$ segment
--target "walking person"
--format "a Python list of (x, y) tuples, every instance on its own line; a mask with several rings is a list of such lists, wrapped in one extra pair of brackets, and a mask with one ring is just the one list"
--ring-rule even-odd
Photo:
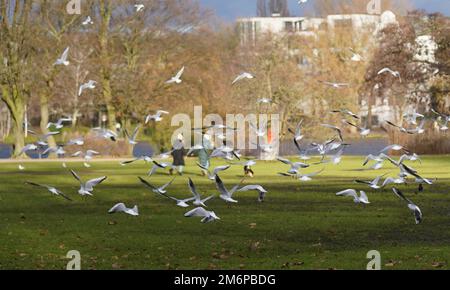
[[(210, 166), (210, 157), (209, 150), (213, 150), (213, 146), (211, 142), (211, 137), (212, 136), (207, 133), (203, 135), (202, 145), (203, 147), (198, 153), (199, 164), (205, 168), (209, 168)], [(203, 168), (201, 172), (202, 176), (205, 176), (209, 173), (205, 170)]]
[[(183, 175), (184, 172), (185, 162), (184, 158), (186, 154), (184, 146), (184, 138), (182, 134), (178, 135), (174, 145), (173, 146), (171, 156), (172, 154), (173, 160), (173, 167), (177, 169), (179, 175)], [(173, 168), (169, 170), (171, 175), (172, 175), (174, 170)]]

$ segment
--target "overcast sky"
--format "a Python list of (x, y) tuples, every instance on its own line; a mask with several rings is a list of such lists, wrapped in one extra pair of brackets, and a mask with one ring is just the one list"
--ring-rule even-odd
[[(220, 18), (229, 21), (233, 21), (239, 17), (255, 16), (256, 12), (256, 4), (257, 0), (200, 0), (200, 3), (205, 7), (213, 9)], [(418, 9), (424, 9), (430, 12), (436, 12), (438, 11), (447, 15), (450, 15), (450, 0), (411, 0)], [(288, 0), (289, 2), (291, 15), (303, 15), (306, 11), (310, 10), (312, 5), (308, 3), (302, 8), (297, 4), (298, 0)]]

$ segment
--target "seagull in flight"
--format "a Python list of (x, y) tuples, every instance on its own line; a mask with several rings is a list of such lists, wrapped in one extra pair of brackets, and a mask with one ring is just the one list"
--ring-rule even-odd
[(98, 134), (98, 136), (102, 138), (112, 140), (110, 141), (116, 142), (118, 137), (117, 133), (113, 132), (112, 130), (100, 128), (94, 128), (93, 131)]
[(200, 221), (203, 223), (208, 223), (213, 222), (220, 219), (215, 213), (214, 211), (208, 211), (201, 207), (198, 207), (188, 212), (183, 216), (188, 217), (200, 217), (204, 218)]
[(72, 145), (83, 146), (84, 144), (84, 138), (80, 137), (81, 138), (77, 138), (69, 140), (69, 142), (65, 145), (68, 146), (74, 146)]
[(47, 189), (49, 192), (56, 196), (60, 196), (64, 198), (69, 201), (72, 201), (72, 199), (67, 196), (61, 191), (52, 186), (47, 185), (43, 185), (31, 182), (26, 182), (26, 184), (33, 186)]
[(395, 71), (389, 68), (384, 68), (382, 69), (376, 74), (381, 75), (387, 73), (388, 73), (397, 78), (399, 78), (400, 82), (402, 82), (401, 76), (399, 72), (397, 71)]
[(127, 208), (125, 204), (123, 203), (119, 203), (115, 205), (108, 211), (109, 214), (120, 213), (125, 213), (132, 216), (139, 216), (139, 213), (137, 205), (132, 208)]
[(312, 181), (312, 177), (314, 177), (320, 174), (325, 170), (323, 168), (322, 170), (308, 174), (295, 174), (283, 173), (279, 173), (280, 176), (291, 177), (295, 178), (302, 182), (307, 182)]
[(93, 22), (91, 16), (87, 16), (86, 20), (81, 24), (84, 26), (91, 25), (95, 23)]
[(135, 145), (139, 143), (136, 140), (140, 127), (140, 125), (138, 125), (133, 132), (132, 136), (131, 134), (130, 136), (128, 132), (125, 128), (125, 134), (127, 138), (130, 145)]
[(333, 139), (334, 140), (329, 140), (322, 144), (314, 143), (311, 144), (312, 147), (318, 151), (320, 155), (324, 156), (325, 155), (330, 151), (331, 151), (330, 147), (333, 143), (334, 145), (335, 140)]
[(338, 135), (340, 140), (343, 141), (344, 141), (342, 133), (342, 131), (339, 127), (327, 124), (321, 124), (322, 127), (328, 128), (337, 132)]
[(143, 155), (144, 156), (141, 156), (132, 160), (126, 161), (124, 161), (120, 163), (122, 166), (126, 166), (127, 165), (135, 162), (138, 161), (142, 160), (146, 162), (147, 163), (153, 162), (153, 159), (151, 157)]
[(139, 180), (146, 186), (151, 189), (154, 193), (172, 200), (176, 202), (177, 206), (185, 208), (189, 207), (188, 201), (189, 202), (195, 200), (195, 197), (190, 198), (182, 200), (167, 195), (167, 191), (166, 189), (174, 182), (175, 178), (173, 179), (168, 183), (158, 188), (154, 186), (139, 176)]
[(232, 85), (234, 85), (239, 82), (245, 79), (254, 79), (255, 77), (251, 74), (247, 72), (243, 72), (245, 73), (242, 73), (238, 76), (236, 77), (232, 83)]
[(388, 156), (383, 153), (382, 153), (377, 156), (370, 154), (367, 156), (363, 164), (363, 166), (366, 166), (370, 161), (374, 161), (376, 162), (375, 166), (372, 167), (372, 169), (376, 169), (377, 170), (382, 168), (385, 160), (389, 159), (389, 156)]
[(261, 138), (266, 136), (267, 132), (267, 124), (265, 123), (260, 124), (259, 128), (255, 125), (252, 123), (249, 124), (249, 125), (252, 130), (254, 131), (257, 136)]
[(182, 79), (181, 78), (184, 73), (185, 69), (184, 65), (181, 70), (173, 77), (170, 80), (166, 81), (166, 84), (171, 84), (175, 83), (176, 84), (180, 84), (182, 83)]
[(38, 150), (38, 146), (34, 144), (29, 144), (25, 146), (24, 146), (19, 154), (19, 156), (25, 153), (30, 151), (34, 151)]
[(145, 6), (144, 4), (135, 4), (134, 6), (136, 10), (136, 12), (140, 12), (144, 10)]
[(145, 120), (145, 124), (147, 124), (151, 121), (160, 122), (163, 120), (163, 115), (168, 115), (169, 113), (169, 112), (162, 110), (158, 110), (155, 115), (151, 115), (151, 114), (147, 116)]
[(371, 188), (374, 189), (378, 189), (383, 188), (379, 185), (381, 178), (383, 178), (385, 175), (381, 176), (376, 177), (373, 181), (365, 181), (357, 180), (354, 182), (367, 185)]
[(415, 111), (411, 113), (405, 113), (403, 117), (412, 125), (417, 125), (417, 119), (421, 118), (422, 119), (426, 117), (422, 114), (420, 114)]
[(243, 181), (243, 179), (238, 185), (234, 186), (231, 190), (227, 190), (218, 174), (217, 176), (216, 174), (215, 182), (216, 180), (216, 186), (220, 194), (220, 198), (226, 202), (229, 203), (238, 203), (238, 201), (232, 198), (233, 194), (238, 190)]
[(92, 80), (89, 80), (88, 82), (81, 85), (79, 89), (78, 96), (81, 96), (84, 90), (89, 89), (93, 90), (94, 88), (95, 90), (97, 82)]
[(150, 189), (155, 193), (161, 195), (163, 195), (167, 193), (167, 191), (166, 189), (174, 182), (175, 178), (173, 179), (168, 183), (160, 187), (156, 187), (151, 184), (142, 178), (140, 176), (139, 179), (141, 182), (142, 183)]
[(340, 89), (345, 87), (349, 87), (350, 85), (347, 83), (338, 83), (323, 81), (319, 81), (325, 85), (329, 86), (336, 89)]
[(398, 130), (402, 133), (413, 135), (415, 133), (410, 133), (408, 129), (407, 129), (402, 126), (397, 125), (390, 121), (386, 121), (387, 124), (395, 128), (400, 129)]
[(303, 120), (301, 120), (298, 124), (295, 131), (290, 128), (288, 128), (288, 130), (290, 133), (294, 135), (294, 141), (297, 142), (301, 141), (304, 137), (303, 133), (302, 135), (302, 130)]
[(148, 173), (148, 176), (152, 176), (153, 175), (160, 169), (164, 169), (169, 168), (176, 169), (176, 167), (172, 164), (163, 162), (161, 163), (157, 162), (154, 160), (150, 161), (154, 164), (151, 169)]
[(277, 160), (287, 165), (291, 166), (291, 167), (288, 171), (289, 174), (298, 174), (300, 169), (302, 169), (310, 167), (310, 165), (300, 162), (293, 162), (287, 159), (286, 159), (279, 157)]
[(74, 178), (79, 181), (80, 185), (80, 188), (78, 192), (81, 196), (93, 196), (94, 187), (98, 185), (107, 179), (107, 177), (105, 176), (87, 181), (86, 183), (83, 183), (81, 179), (75, 171), (71, 170), (70, 171), (71, 173)]
[(346, 115), (347, 115), (355, 119), (359, 119), (358, 120), (361, 118), (359, 116), (347, 109), (343, 109), (339, 110), (334, 110), (330, 112), (335, 113), (339, 113), (345, 116)]
[(70, 48), (68, 47), (67, 47), (60, 58), (54, 63), (55, 67), (57, 65), (62, 65), (67, 66), (71, 63), (68, 60), (68, 56)]
[(415, 220), (417, 225), (423, 222), (423, 215), (421, 209), (409, 199), (405, 197), (403, 193), (399, 190), (397, 188), (393, 188), (393, 191), (396, 196), (403, 200), (407, 203), (408, 207), (414, 214)]
[(41, 154), (45, 155), (49, 153), (54, 153), (58, 156), (62, 156), (66, 154), (66, 152), (63, 147), (64, 146), (59, 146), (55, 147), (49, 147)]
[(63, 128), (65, 122), (72, 122), (72, 118), (61, 118), (55, 123), (49, 122), (47, 125), (47, 129), (50, 129), (52, 126), (59, 130)]
[(356, 190), (352, 189), (348, 189), (337, 193), (336, 196), (342, 196), (346, 197), (349, 196), (353, 197), (355, 203), (358, 204), (363, 204), (365, 205), (370, 204), (370, 203), (366, 194), (364, 191), (360, 191), (360, 195), (357, 194)]
[(270, 105), (273, 101), (272, 99), (266, 98), (261, 98), (257, 100), (257, 104), (265, 104)]
[(84, 161), (85, 159), (84, 166), (87, 168), (91, 167), (88, 162), (92, 160), (95, 155), (99, 155), (100, 153), (96, 151), (92, 150), (88, 150), (84, 153), (83, 151), (79, 151), (71, 155), (71, 157), (79, 157), (84, 156)]
[(392, 144), (394, 145), (390, 145), (386, 147), (378, 153), (381, 153), (379, 154), (383, 153), (388, 152), (392, 150), (394, 151), (398, 151), (405, 150), (403, 146), (396, 144)]
[(347, 123), (349, 125), (358, 129), (359, 133), (362, 137), (367, 137), (371, 132), (371, 130), (367, 128), (358, 126), (357, 125), (347, 121), (344, 122)]
[(256, 191), (258, 192), (258, 201), (260, 202), (264, 202), (265, 197), (268, 192), (265, 188), (260, 185), (247, 185), (237, 190), (237, 192)]
[(406, 182), (405, 177), (399, 176), (401, 177), (395, 178), (389, 177), (384, 180), (382, 187), (383, 188), (390, 184), (406, 184)]
[(202, 199), (200, 194), (197, 190), (195, 185), (191, 178), (189, 178), (189, 180), (188, 185), (190, 190), (194, 197), (195, 198), (193, 204), (196, 206), (208, 207), (204, 204), (216, 196), (212, 195), (204, 199)]
[(203, 166), (199, 163), (197, 161), (197, 166), (201, 168), (201, 169), (206, 171), (209, 179), (214, 181), (218, 173), (229, 169), (231, 167), (230, 165), (222, 166), (221, 166), (214, 168), (213, 172), (210, 171), (209, 168)]
[(352, 53), (351, 61), (356, 62), (360, 62), (364, 60), (365, 59), (361, 56), (362, 55), (356, 52), (351, 48), (350, 49), (350, 50)]
[(35, 143), (38, 143), (36, 144), (43, 147), (48, 146), (48, 139), (52, 136), (54, 136), (60, 134), (60, 132), (50, 132), (46, 134), (40, 135), (37, 133), (31, 130), (28, 130), (29, 133), (33, 135), (38, 137), (39, 141)]

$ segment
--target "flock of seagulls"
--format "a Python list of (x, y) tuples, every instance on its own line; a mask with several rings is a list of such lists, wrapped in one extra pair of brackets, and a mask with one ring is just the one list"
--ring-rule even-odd
[[(343, 128), (329, 124), (321, 124), (325, 131), (329, 130), (334, 136), (323, 143), (313, 142), (306, 146), (300, 145), (304, 139), (303, 120), (298, 123), (295, 130), (289, 128), (293, 142), (298, 150), (298, 158), (302, 161), (295, 161), (280, 157), (276, 159), (287, 166), (286, 172), (278, 173), (280, 177), (292, 178), (302, 182), (309, 182), (324, 172), (325, 168), (308, 173), (304, 171), (318, 165), (332, 164), (336, 165), (340, 164), (345, 148), (352, 145), (345, 143)], [(371, 180), (355, 180), (356, 184), (367, 186), (370, 190), (381, 190), (393, 185), (392, 191), (405, 202), (414, 215), (417, 225), (423, 221), (423, 215), (419, 207), (404, 195), (396, 186), (409, 183), (408, 178), (412, 178), (414, 183), (419, 184), (419, 192), (424, 192), (424, 185), (432, 185), (436, 181), (422, 176), (417, 171), (404, 162), (422, 162), (418, 155), (407, 150), (404, 146), (393, 144), (373, 154), (368, 155), (363, 162), (363, 167), (372, 162), (376, 163), (369, 169), (376, 170), (382, 169), (386, 161), (400, 170), (397, 176), (380, 175)], [(250, 168), (257, 164), (257, 160), (250, 160), (239, 162), (231, 162), (236, 159), (241, 160), (242, 155), (231, 146), (224, 143), (220, 146), (215, 148), (211, 154), (210, 158), (221, 158), (228, 163), (211, 169), (198, 163), (198, 167), (207, 172), (206, 177), (215, 184), (219, 199), (228, 204), (238, 204), (236, 193), (254, 191), (257, 195), (257, 202), (264, 202), (268, 191), (264, 186), (256, 184), (244, 185), (245, 178), (232, 187), (225, 185), (220, 175), (233, 166), (244, 166), (245, 172), (253, 172)], [(188, 189), (191, 194), (185, 198), (177, 198), (169, 192), (171, 186), (174, 182), (175, 178), (163, 185), (155, 185), (149, 180), (139, 177), (139, 181), (153, 193), (174, 203), (178, 207), (183, 208), (196, 207), (185, 213), (185, 217), (201, 217), (201, 223), (208, 223), (220, 220), (219, 216), (213, 211), (207, 210), (208, 204), (217, 195), (202, 196), (192, 179), (188, 179)], [(177, 170), (172, 164), (163, 161), (170, 158), (172, 152), (165, 152), (155, 157), (143, 156), (120, 163), (124, 166), (139, 161), (143, 161), (152, 165), (148, 174), (151, 178), (157, 171), (169, 169)], [(68, 170), (79, 184), (78, 194), (83, 197), (92, 197), (94, 188), (107, 180), (106, 176), (93, 179), (83, 182), (81, 177), (73, 170)], [(337, 192), (336, 197), (352, 197), (355, 204), (370, 205), (369, 196), (362, 190), (358, 191), (350, 188)], [(41, 135), (33, 133), (39, 140), (35, 143), (26, 145), (23, 152), (35, 150), (47, 145), (47, 139), (51, 136), (58, 135), (58, 130), (48, 134)], [(61, 155), (65, 155), (64, 146), (84, 146), (84, 140), (81, 136), (55, 148), (47, 148), (45, 152), (51, 152)], [(124, 203), (117, 203), (107, 213), (122, 213), (134, 216), (139, 216), (138, 206), (129, 209)], [(99, 128), (92, 129), (99, 138), (103, 138), (115, 143), (119, 137), (118, 133), (110, 130)], [(73, 201), (70, 197), (52, 185), (44, 185), (32, 182), (26, 182), (26, 184), (42, 188), (54, 195)], [(332, 114), (341, 114), (344, 118), (342, 123), (357, 126), (347, 119), (359, 121), (361, 117), (346, 109), (331, 111)], [(84, 158), (86, 167), (90, 167), (89, 162), (100, 153), (93, 150), (75, 152), (72, 156)], [(125, 130), (124, 134), (131, 145), (136, 145), (139, 130), (142, 126), (138, 124), (131, 135)], [(416, 123), (421, 118), (419, 127), (423, 128), (424, 115), (413, 113), (404, 118), (410, 124)], [(161, 121), (163, 115), (169, 115), (168, 111), (159, 111), (154, 115), (148, 115), (145, 119), (144, 123)], [(249, 126), (262, 139), (267, 133), (267, 123), (262, 123), (259, 127), (255, 125)], [(72, 120), (68, 118), (61, 118), (57, 122), (48, 124), (48, 128), (59, 130)], [(202, 128), (202, 135), (205, 130), (237, 130), (223, 125), (215, 125)], [(403, 155), (397, 160), (387, 154), (393, 151), (404, 151)], [(321, 160), (315, 163), (308, 162), (314, 152), (320, 156)], [(203, 145), (199, 144), (190, 148), (190, 153), (203, 149)], [(271, 144), (258, 144), (261, 151), (268, 150)], [(370, 132), (360, 135), (368, 136)], [(443, 114), (439, 114), (439, 118), (443, 118)]]
[[(298, 151), (297, 158), (302, 161), (295, 161), (279, 157), (277, 160), (287, 166), (287, 172), (278, 173), (278, 176), (295, 179), (301, 182), (309, 182), (324, 172), (325, 168), (309, 172), (304, 172), (315, 166), (329, 164), (337, 165), (341, 163), (345, 149), (352, 144), (345, 143), (344, 130), (339, 125), (327, 124), (320, 124), (324, 131), (334, 134), (330, 139), (319, 142), (313, 142), (305, 146), (301, 144), (305, 138), (302, 119), (294, 129), (289, 128), (293, 142)], [(247, 177), (255, 174), (251, 168), (257, 164), (257, 160), (249, 160), (241, 162), (231, 163), (235, 160), (241, 161), (242, 154), (226, 142), (223, 130), (238, 131), (221, 124), (192, 130), (199, 134), (216, 136), (223, 144), (215, 147), (209, 158), (220, 158), (229, 163), (212, 169), (208, 166), (197, 164), (205, 172), (209, 181), (214, 182), (219, 199), (230, 205), (239, 203), (237, 195), (241, 192), (257, 192), (257, 202), (264, 202), (269, 191), (260, 184), (244, 185), (246, 177), (232, 187), (225, 185), (220, 175), (235, 165), (243, 166)], [(395, 144), (367, 156), (363, 163), (363, 167), (372, 162), (376, 163), (370, 168), (375, 171), (382, 168), (387, 161), (400, 170), (397, 176), (378, 176), (369, 181), (355, 180), (355, 183), (363, 185), (373, 190), (380, 190), (390, 186), (396, 186), (408, 183), (411, 177), (419, 187), (419, 193), (424, 190), (424, 185), (432, 185), (434, 180), (421, 176), (419, 172), (404, 162), (421, 162), (420, 157), (400, 145)], [(187, 217), (200, 217), (203, 224), (221, 220), (214, 211), (207, 210), (209, 201), (217, 197), (213, 194), (205, 197), (200, 193), (193, 180), (189, 177), (187, 185), (190, 195), (182, 199), (174, 197), (169, 191), (176, 178), (163, 185), (157, 186), (150, 180), (138, 177), (139, 181), (154, 194), (171, 202), (181, 208), (196, 207), (183, 215)], [(73, 139), (54, 148), (49, 147), (48, 138), (59, 134), (66, 124), (73, 121), (67, 117), (48, 123), (47, 128), (51, 132), (44, 134), (40, 134), (30, 131), (39, 140), (24, 147), (21, 154), (36, 150), (45, 155), (52, 153), (63, 157), (66, 153), (64, 146), (84, 146), (84, 137)], [(413, 111), (403, 116), (407, 126), (388, 121), (387, 124), (405, 134), (416, 135), (425, 134), (426, 116)], [(172, 152), (165, 152), (157, 156), (141, 156), (129, 161), (122, 162), (121, 166), (125, 166), (138, 161), (143, 161), (152, 165), (148, 173), (150, 179), (157, 171), (177, 169), (173, 164), (163, 161), (170, 158)], [(92, 130), (98, 137), (115, 143), (119, 138), (119, 134), (123, 133), (130, 145), (138, 145), (138, 137), (142, 124), (138, 124), (131, 135), (127, 130), (119, 132), (97, 127)], [(340, 114), (344, 125), (356, 128), (362, 137), (368, 137), (372, 131), (364, 125), (361, 117), (347, 109), (331, 110), (331, 114)], [(95, 188), (107, 180), (107, 176), (84, 181), (75, 171), (70, 169), (70, 173), (79, 184), (78, 194), (84, 198), (92, 197)], [(352, 197), (355, 204), (370, 205), (369, 197), (364, 190), (346, 189), (335, 194), (339, 197)], [(393, 193), (402, 200), (413, 213), (417, 225), (423, 221), (423, 215), (419, 207), (409, 199), (396, 187), (392, 187)], [(139, 213), (138, 206), (129, 209), (124, 203), (117, 203), (108, 212), (109, 214), (122, 213), (137, 217)], [(84, 158), (84, 167), (90, 167), (89, 162), (100, 153), (94, 150), (80, 150), (70, 156)], [(143, 125), (161, 122), (170, 112), (163, 110), (159, 110), (146, 116)], [(54, 195), (73, 201), (70, 197), (53, 186), (29, 182), (25, 184), (44, 189)], [(267, 122), (249, 125), (261, 141), (268, 135)], [(439, 125), (441, 131), (447, 131), (450, 117), (433, 110), (435, 120)], [(168, 85), (178, 85), (182, 83), (186, 67), (183, 66), (175, 75), (165, 82)], [(234, 86), (244, 81), (254, 80), (256, 76), (248, 72), (242, 72), (230, 83)], [(69, 56), (70, 48), (68, 47), (53, 65), (70, 66)], [(87, 90), (95, 90), (98, 82), (90, 80), (79, 87), (78, 95), (80, 96)], [(350, 87), (349, 83), (321, 81), (321, 83), (334, 89)], [(384, 67), (377, 75), (389, 74), (402, 81), (400, 72)], [(255, 143), (262, 152), (271, 153), (275, 148), (273, 140), (271, 144)], [(405, 153), (398, 161), (387, 154), (393, 151), (401, 151)], [(257, 105), (270, 105), (274, 101), (268, 98), (261, 98), (256, 101)], [(189, 150), (188, 155), (204, 148), (203, 144), (196, 144)], [(322, 159), (316, 163), (310, 163), (311, 153), (317, 153)], [(360, 55), (352, 50), (352, 61), (363, 60)], [(141, 4), (135, 4), (135, 12), (142, 12), (146, 7)], [(93, 25), (93, 19), (89, 16), (81, 25)], [(304, 4), (308, 0), (298, 0), (299, 4)], [(19, 170), (25, 170), (24, 165), (19, 165)], [(63, 162), (63, 168), (68, 166)]]

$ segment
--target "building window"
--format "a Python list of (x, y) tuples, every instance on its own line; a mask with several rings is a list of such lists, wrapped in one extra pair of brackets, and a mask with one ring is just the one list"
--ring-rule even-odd
[(293, 22), (285, 22), (285, 31), (288, 32), (293, 32), (295, 31), (295, 27)]

